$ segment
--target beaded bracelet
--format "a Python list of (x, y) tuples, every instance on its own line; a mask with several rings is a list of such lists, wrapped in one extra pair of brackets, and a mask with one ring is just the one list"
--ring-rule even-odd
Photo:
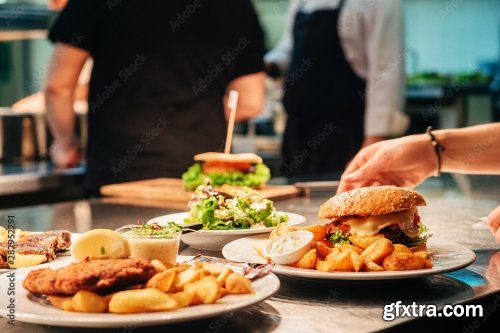
[(441, 154), (445, 149), (437, 140), (435, 136), (432, 132), (432, 126), (428, 126), (426, 133), (430, 136), (432, 147), (433, 145), (436, 156), (437, 164), (437, 172), (434, 176), (439, 177), (441, 174), (441, 165), (442, 163), (441, 158)]

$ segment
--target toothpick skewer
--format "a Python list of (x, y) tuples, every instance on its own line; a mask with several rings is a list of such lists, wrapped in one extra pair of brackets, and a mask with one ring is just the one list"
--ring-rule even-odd
[(229, 154), (231, 149), (232, 140), (234, 127), (235, 117), (237, 106), (238, 99), (239, 95), (238, 91), (232, 90), (229, 92), (228, 103), (228, 108), (230, 112), (228, 123), (228, 126), (225, 147), (224, 152), (225, 154)]

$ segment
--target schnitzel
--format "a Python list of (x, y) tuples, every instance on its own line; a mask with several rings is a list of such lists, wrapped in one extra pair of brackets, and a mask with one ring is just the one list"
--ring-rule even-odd
[(68, 266), (54, 270), (49, 268), (31, 271), (24, 280), (23, 287), (32, 293), (48, 295), (72, 295), (81, 290), (93, 291), (100, 293), (104, 293), (112, 291), (117, 288), (126, 287), (144, 283), (158, 272), (155, 267), (148, 259), (97, 259), (71, 264)]

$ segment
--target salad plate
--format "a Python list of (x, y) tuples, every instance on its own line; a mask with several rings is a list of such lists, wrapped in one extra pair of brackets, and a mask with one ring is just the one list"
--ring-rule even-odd
[[(181, 241), (193, 248), (201, 250), (207, 250), (214, 251), (221, 250), (226, 244), (239, 238), (259, 234), (268, 234), (276, 227), (268, 227), (260, 226), (255, 228), (243, 229), (217, 230), (208, 230), (202, 229), (194, 232), (183, 234), (181, 237)], [(200, 223), (186, 223), (185, 220), (190, 216), (190, 212), (182, 212), (155, 217), (148, 221), (147, 224), (156, 223), (159, 225), (163, 225), (171, 221), (175, 222), (187, 228), (191, 225)], [(278, 211), (275, 213), (279, 216), (286, 215), (288, 218), (286, 224), (291, 225), (299, 225), (305, 222), (306, 218), (300, 214)]]

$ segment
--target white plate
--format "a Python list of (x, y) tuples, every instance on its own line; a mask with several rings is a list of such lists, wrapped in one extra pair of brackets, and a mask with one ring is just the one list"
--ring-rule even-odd
[[(54, 326), (75, 327), (96, 327), (100, 328), (111, 327), (130, 327), (160, 325), (211, 317), (223, 314), (258, 303), (273, 295), (280, 287), (279, 279), (272, 273), (251, 283), (256, 293), (244, 295), (229, 295), (222, 298), (215, 304), (199, 305), (166, 312), (143, 313), (137, 314), (115, 314), (107, 313), (103, 314), (89, 313), (65, 312), (49, 305), (45, 305), (28, 299), (28, 293), (22, 286), (22, 282), (30, 269), (16, 270), (14, 280), (16, 288), (14, 297), (15, 317), (17, 321)], [(0, 276), (0, 300), (0, 315), (4, 318), (8, 313), (9, 298), (7, 296), (9, 282), (7, 273)], [(60, 261), (52, 263), (52, 268), (64, 267), (70, 263), (72, 259), (68, 258), (66, 262)], [(179, 261), (188, 260), (192, 257), (179, 256)]]
[[(460, 269), (466, 267), (474, 262), (476, 257), (473, 251), (457, 243), (447, 240), (432, 237), (428, 242), (427, 246), (429, 251), (433, 257), (433, 268), (429, 269), (398, 271), (368, 272), (323, 272), (315, 270), (305, 269), (301, 269), (283, 265), (275, 265), (272, 270), (275, 273), (289, 276), (312, 279), (353, 280), (382, 280), (412, 278), (444, 273)], [(223, 248), (222, 253), (225, 258), (233, 261), (242, 262), (266, 263), (266, 260), (260, 256), (254, 248), (254, 244), (267, 238), (266, 235), (257, 235), (250, 237), (242, 238), (229, 243)]]
[[(228, 243), (236, 239), (246, 236), (257, 234), (269, 234), (275, 227), (266, 227), (264, 228), (230, 230), (201, 230), (185, 234), (182, 235), (181, 240), (185, 243), (193, 248), (201, 250), (220, 250)], [(189, 216), (189, 212), (183, 212), (156, 217), (148, 221), (147, 223), (156, 223), (162, 225), (170, 221), (172, 221), (184, 226), (190, 226), (183, 221)], [(278, 214), (287, 214), (288, 218), (287, 225), (299, 225), (305, 222), (305, 217), (297, 214), (277, 211)]]

